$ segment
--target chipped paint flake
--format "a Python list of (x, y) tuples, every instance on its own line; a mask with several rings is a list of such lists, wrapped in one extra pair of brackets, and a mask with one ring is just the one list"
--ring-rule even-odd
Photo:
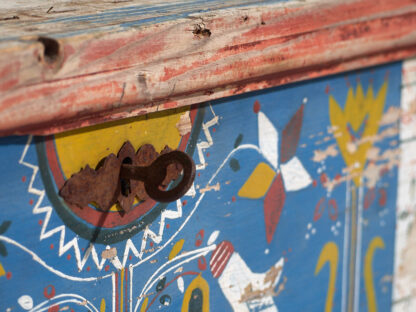
[(381, 125), (388, 125), (393, 124), (399, 121), (402, 113), (400, 108), (392, 106), (388, 108), (387, 112), (384, 113), (379, 123)]
[(219, 191), (220, 189), (220, 184), (218, 181), (217, 184), (213, 185), (212, 186), (208, 185), (204, 188), (199, 189), (200, 193), (203, 193), (214, 190), (215, 191)]
[(178, 128), (179, 133), (181, 136), (185, 136), (186, 134), (190, 133), (192, 128), (192, 124), (189, 111), (187, 111), (181, 115), (180, 118), (179, 122), (176, 125), (177, 130)]
[(112, 259), (116, 257), (117, 255), (117, 249), (114, 247), (111, 248), (103, 250), (101, 255), (103, 259)]
[(314, 151), (314, 155), (312, 159), (315, 162), (319, 162), (323, 161), (328, 157), (334, 157), (338, 155), (338, 150), (335, 143), (331, 145), (329, 145), (326, 149), (322, 150), (317, 149), (317, 150)]

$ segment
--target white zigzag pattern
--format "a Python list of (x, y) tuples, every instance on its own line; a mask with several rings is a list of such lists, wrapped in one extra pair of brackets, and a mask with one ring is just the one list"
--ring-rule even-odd
[(28, 188), (28, 193), (38, 196), (38, 199), (33, 209), (33, 214), (39, 214), (44, 213), (45, 215), (40, 235), (40, 241), (50, 237), (56, 233), (60, 233), (58, 255), (61, 256), (73, 246), (77, 265), (79, 271), (82, 270), (90, 255), (91, 255), (94, 262), (99, 270), (103, 268), (106, 258), (99, 261), (97, 253), (94, 246), (90, 244), (82, 258), (81, 257), (80, 249), (78, 243), (78, 238), (76, 237), (65, 244), (65, 233), (66, 229), (64, 225), (59, 226), (50, 230), (47, 230), (51, 215), (53, 210), (51, 206), (41, 206), (42, 203), (45, 196), (45, 190), (41, 190), (33, 187), (34, 181), (39, 170), (39, 167), (24, 160), (32, 141), (33, 137), (29, 136), (20, 159), (19, 160), (19, 164), (29, 168), (33, 171)]
[(130, 250), (137, 258), (142, 259), (143, 255), (146, 251), (146, 247), (148, 238), (152, 239), (155, 243), (159, 244), (162, 240), (165, 226), (165, 219), (176, 219), (182, 217), (182, 203), (179, 198), (176, 202), (177, 207), (177, 211), (171, 210), (164, 210), (161, 214), (160, 224), (159, 229), (157, 234), (150, 230), (149, 226), (146, 227), (143, 233), (143, 237), (141, 240), (141, 244), (140, 253), (136, 248), (131, 240), (132, 239), (128, 239), (126, 243), (126, 247), (123, 256), (123, 263), (122, 267), (125, 267), (128, 255), (129, 255)]
[[(19, 162), (20, 164), (29, 168), (33, 171), (28, 188), (28, 192), (38, 196), (38, 199), (33, 209), (33, 214), (39, 214), (44, 213), (45, 217), (43, 221), (40, 237), (41, 241), (52, 236), (56, 233), (60, 232), (59, 247), (58, 255), (61, 256), (73, 246), (78, 269), (81, 271), (85, 265), (90, 255), (99, 270), (102, 269), (107, 259), (101, 259), (100, 263), (97, 252), (93, 244), (88, 247), (82, 259), (78, 243), (78, 238), (76, 237), (65, 244), (65, 233), (66, 229), (64, 225), (59, 226), (50, 230), (47, 230), (51, 215), (53, 210), (51, 206), (46, 206), (40, 207), (45, 196), (45, 191), (33, 187), (34, 181), (39, 170), (39, 167), (28, 162), (24, 161), (26, 155), (32, 141), (32, 136), (29, 137)], [(123, 262), (122, 267), (117, 256), (109, 261), (118, 269), (125, 267), (130, 250), (137, 258), (142, 259), (143, 255), (145, 251), (148, 237), (150, 237), (154, 242), (159, 243), (162, 241), (166, 219), (174, 219), (182, 217), (182, 204), (181, 200), (177, 200), (177, 211), (166, 210), (161, 213), (161, 219), (158, 234), (154, 234), (147, 226), (144, 232), (141, 247), (139, 252), (130, 238), (126, 242), (125, 250), (123, 254)]]
[[(78, 243), (78, 238), (76, 237), (65, 244), (65, 233), (66, 229), (64, 225), (59, 226), (46, 232), (47, 227), (53, 210), (51, 206), (40, 207), (46, 192), (33, 187), (34, 180), (39, 170), (39, 167), (30, 163), (23, 161), (26, 155), (32, 141), (32, 136), (29, 136), (21, 157), (18, 163), (34, 170), (28, 188), (28, 192), (39, 197), (33, 210), (33, 214), (45, 213), (45, 217), (41, 231), (40, 240), (47, 238), (60, 231), (59, 250), (59, 257), (73, 247), (77, 264), (78, 270), (82, 270), (90, 255), (99, 270), (103, 269), (106, 259), (99, 261), (97, 252), (93, 244), (88, 247), (82, 259)], [(164, 210), (161, 214), (159, 229), (157, 234), (147, 226), (143, 233), (141, 241), (140, 253), (130, 238), (126, 242), (125, 249), (123, 255), (123, 261), (122, 264), (117, 256), (109, 260), (117, 270), (125, 267), (130, 251), (141, 260), (145, 252), (148, 238), (152, 239), (155, 243), (159, 244), (162, 241), (164, 232), (166, 219), (176, 219), (182, 217), (182, 202), (179, 198), (176, 202), (177, 210)], [(198, 154), (201, 164), (196, 166), (197, 170), (205, 169), (206, 165), (205, 159), (203, 155), (203, 150), (213, 145), (213, 140), (209, 128), (218, 123), (219, 118), (215, 113), (210, 105), (211, 112), (214, 116), (210, 121), (204, 123), (202, 127), (207, 140), (197, 144)], [(195, 196), (195, 188), (193, 184), (192, 187), (185, 196)]]
[(213, 110), (211, 105), (209, 105), (212, 113), (214, 116), (212, 119), (207, 122), (202, 124), (202, 128), (206, 137), (207, 141), (203, 141), (197, 144), (198, 156), (201, 164), (197, 164), (196, 167), (197, 170), (201, 170), (206, 168), (207, 164), (205, 160), (204, 153), (203, 155), (204, 150), (212, 146), (213, 145), (213, 141), (209, 128), (216, 124), (218, 124), (219, 117), (215, 115), (215, 113)]
[[(176, 219), (182, 217), (182, 202), (180, 198), (176, 202), (177, 210), (166, 210), (161, 213), (161, 218), (159, 224), (159, 228), (156, 234), (148, 225), (144, 231), (141, 245), (140, 252), (139, 252), (129, 238), (128, 242), (127, 240), (125, 251), (123, 257), (123, 267), (125, 266), (129, 252), (130, 250), (137, 258), (142, 259), (146, 249), (147, 242), (149, 238), (154, 242), (158, 244), (162, 242), (165, 226), (165, 219)], [(219, 117), (215, 113), (211, 105), (209, 105), (212, 113), (214, 117), (209, 121), (207, 123), (203, 123), (202, 128), (207, 139), (207, 141), (204, 141), (197, 144), (198, 153), (200, 164), (196, 165), (197, 170), (205, 169), (206, 165), (205, 159), (203, 155), (203, 150), (210, 147), (214, 144), (212, 137), (210, 133), (209, 128), (218, 123)], [(195, 188), (194, 183), (191, 188), (184, 196), (195, 196)]]

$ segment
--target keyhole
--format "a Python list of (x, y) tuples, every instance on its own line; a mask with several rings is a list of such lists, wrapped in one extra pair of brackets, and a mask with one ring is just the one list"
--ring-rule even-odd
[[(123, 196), (127, 197), (130, 195), (131, 191), (130, 180), (128, 179), (121, 179), (121, 192)], [(132, 164), (132, 159), (129, 157), (127, 157), (123, 159), (122, 163), (125, 164)]]

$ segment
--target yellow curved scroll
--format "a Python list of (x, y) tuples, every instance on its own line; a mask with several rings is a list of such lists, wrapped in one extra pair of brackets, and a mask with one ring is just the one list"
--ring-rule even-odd
[(338, 265), (339, 253), (337, 245), (333, 242), (329, 242), (322, 248), (315, 270), (315, 275), (317, 275), (321, 270), (326, 263), (329, 263), (329, 278), (327, 294), (325, 308), (325, 312), (331, 312), (332, 310), (335, 291), (336, 280), (337, 270)]
[(365, 288), (366, 292), (368, 309), (369, 312), (377, 312), (377, 305), (376, 296), (373, 278), (373, 263), (374, 254), (376, 249), (384, 249), (385, 247), (383, 239), (378, 236), (372, 239), (369, 245), (365, 256), (364, 273)]

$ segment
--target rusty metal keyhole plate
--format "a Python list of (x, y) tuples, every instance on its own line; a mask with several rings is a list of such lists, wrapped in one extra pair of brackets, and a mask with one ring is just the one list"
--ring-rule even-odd
[[(135, 199), (145, 200), (151, 198), (156, 201), (167, 202), (177, 200), (185, 194), (192, 184), (195, 177), (195, 166), (191, 158), (186, 153), (179, 151), (172, 151), (167, 146), (158, 154), (152, 145), (147, 144), (141, 147), (136, 153), (130, 142), (124, 143), (117, 156), (111, 154), (99, 162), (95, 170), (87, 166), (67, 180), (59, 192), (60, 196), (69, 203), (82, 207), (91, 203), (98, 205), (100, 209), (106, 211), (117, 202), (123, 210), (129, 212)], [(179, 178), (182, 171), (183, 173), (180, 182), (166, 190), (170, 182)]]

